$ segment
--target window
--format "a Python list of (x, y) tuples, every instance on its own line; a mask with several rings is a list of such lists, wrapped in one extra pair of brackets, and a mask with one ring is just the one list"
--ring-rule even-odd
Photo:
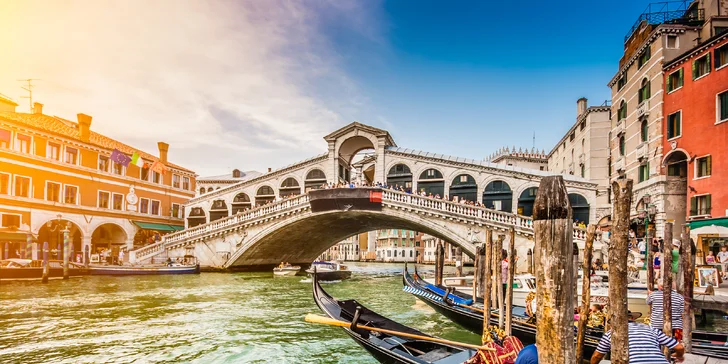
[(671, 92), (678, 89), (683, 86), (683, 70), (681, 67), (680, 69), (672, 73), (668, 76), (667, 83), (667, 92)]
[(60, 202), (60, 193), (61, 187), (60, 183), (52, 182), (47, 180), (46, 185), (46, 200), (49, 201), (56, 202)]
[(152, 182), (155, 183), (161, 183), (161, 174), (155, 171), (152, 171)]
[(627, 116), (627, 105), (625, 101), (623, 99), (620, 104), (620, 106), (618, 110), (618, 121), (626, 118)]
[(21, 223), (21, 217), (20, 215), (8, 214), (2, 214), (2, 218), (1, 223), (2, 227), (20, 227)]
[(580, 131), (583, 130), (584, 130), (585, 126), (585, 121), (582, 121), (580, 124)]
[(124, 196), (121, 194), (113, 193), (112, 196), (112, 208), (115, 210), (123, 210), (123, 206)]
[(0, 129), (0, 148), (9, 148), (11, 143), (11, 134), (10, 130)]
[(108, 209), (110, 205), (110, 193), (108, 192), (103, 191), (99, 191), (98, 194), (97, 206), (100, 208), (104, 208)]
[(60, 144), (55, 143), (51, 142), (48, 142), (46, 152), (46, 157), (52, 159), (56, 160), (60, 160), (60, 151), (61, 147)]
[(572, 132), (570, 135), (569, 139), (571, 140), (569, 141), (573, 141), (575, 137), (575, 133)]
[(670, 49), (677, 49), (679, 45), (679, 40), (677, 36), (675, 35), (668, 35), (667, 38), (667, 48)]
[(156, 200), (152, 200), (151, 203), (151, 214), (154, 215), (159, 215), (161, 214), (160, 201)]
[(691, 205), (690, 216), (697, 216), (710, 215), (711, 211), (711, 195), (703, 195), (701, 196), (695, 196), (691, 198)]
[(77, 204), (77, 201), (78, 187), (69, 185), (65, 185), (64, 188), (64, 202), (68, 204)]
[(15, 148), (16, 151), (24, 153), (30, 153), (31, 140), (32, 140), (30, 136), (28, 136), (16, 133)]
[(172, 203), (172, 209), (171, 213), (172, 217), (182, 218), (180, 206), (180, 204), (174, 203)]
[(667, 138), (670, 139), (675, 138), (681, 136), (681, 112), (678, 112), (668, 115), (667, 124)]
[(728, 91), (722, 93), (717, 95), (717, 110), (718, 122), (728, 121)]
[(641, 140), (642, 142), (646, 142), (648, 139), (648, 124), (646, 120), (643, 120), (641, 124)]
[(624, 135), (623, 135), (619, 137), (619, 152), (621, 156), (624, 156), (625, 154), (625, 139)]
[(190, 182), (190, 178), (188, 177), (183, 177), (182, 188), (185, 190), (190, 190), (191, 188)]
[(639, 90), (638, 95), (638, 99), (640, 104), (644, 101), (649, 99), (651, 95), (650, 87), (650, 83), (647, 78), (646, 78), (642, 80), (641, 87)]
[(717, 70), (722, 67), (728, 64), (728, 45), (723, 45), (722, 47), (716, 48), (714, 52), (715, 59), (714, 64), (715, 62), (715, 69)]
[(649, 163), (642, 165), (639, 166), (639, 182), (643, 182), (649, 179)]
[(462, 183), (466, 183), (468, 180), (468, 176), (466, 175), (463, 175), (459, 176), (459, 181)]
[(581, 177), (584, 178), (585, 178), (585, 166), (583, 163), (581, 166)]
[(20, 197), (31, 197), (30, 190), (31, 186), (31, 182), (30, 178), (16, 175), (14, 179), (14, 195)]
[(10, 193), (10, 175), (5, 173), (0, 173), (0, 195), (9, 195)]
[(175, 174), (173, 174), (172, 179), (172, 186), (175, 188), (180, 188), (180, 176)]
[(711, 69), (710, 56), (710, 52), (704, 56), (692, 62), (692, 76), (693, 80), (698, 78), (709, 73)]
[(703, 157), (697, 158), (695, 165), (696, 171), (695, 175), (697, 179), (698, 178), (707, 177), (711, 175), (711, 169), (712, 161), (711, 156), (705, 156)]
[(150, 202), (149, 199), (143, 198), (141, 198), (140, 201), (140, 213), (149, 213), (149, 206)]
[(78, 160), (78, 149), (66, 147), (65, 150), (65, 157), (64, 161), (67, 163), (72, 164), (77, 164)]
[(98, 163), (98, 170), (105, 172), (107, 172), (109, 171), (109, 167), (110, 161), (108, 157), (104, 156), (99, 156)]
[(141, 170), (140, 179), (146, 181), (150, 180), (149, 179), (150, 165), (146, 163), (144, 163), (143, 167), (139, 170)]
[(651, 57), (651, 50), (649, 46), (645, 49), (645, 52), (641, 54), (638, 60), (638, 69), (642, 68), (649, 60)]
[(123, 175), (124, 173), (124, 166), (118, 163), (113, 163), (112, 166), (112, 172), (117, 175)]
[(617, 91), (619, 91), (626, 85), (627, 81), (627, 75), (626, 73), (620, 77), (617, 83)]

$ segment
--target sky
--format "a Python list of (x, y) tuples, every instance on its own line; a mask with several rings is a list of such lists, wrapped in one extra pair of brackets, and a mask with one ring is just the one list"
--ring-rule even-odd
[(144, 1), (0, 0), (0, 93), (19, 102), (18, 112), (30, 110), (20, 79), (36, 78), (33, 99), (44, 104), (44, 113), (75, 120), (77, 112), (94, 116), (91, 129), (156, 155), (158, 140), (170, 143), (169, 161), (196, 171), (201, 177), (228, 173), (233, 169), (264, 171), (279, 168), (327, 151), (323, 136), (353, 121), (389, 130), (398, 146), (480, 160), (502, 147), (532, 147), (535, 132), (535, 146), (548, 152), (576, 120), (576, 99), (587, 96), (590, 105), (600, 105), (611, 97), (607, 84), (617, 70), (624, 37), (649, 2), (640, 0), (588, 1), (522, 1), (338, 0)]

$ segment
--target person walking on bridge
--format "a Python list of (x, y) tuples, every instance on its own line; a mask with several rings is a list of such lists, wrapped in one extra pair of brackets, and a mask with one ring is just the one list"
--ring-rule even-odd
[[(648, 288), (648, 296), (646, 300), (646, 303), (651, 306), (651, 311), (650, 324), (654, 329), (662, 330), (664, 323), (663, 288), (662, 284), (658, 284), (658, 291), (650, 291)], [(672, 310), (671, 314), (672, 320), (673, 336), (678, 340), (682, 340), (682, 326), (683, 324), (682, 317), (684, 310), (684, 298), (681, 294), (677, 293), (673, 287), (671, 294), (671, 298)]]

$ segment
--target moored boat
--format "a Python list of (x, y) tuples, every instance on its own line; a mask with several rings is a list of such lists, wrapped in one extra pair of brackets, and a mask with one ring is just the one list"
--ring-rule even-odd
[(459, 364), (466, 361), (476, 354), (477, 350), (428, 341), (376, 332), (367, 331), (356, 326), (361, 325), (400, 332), (413, 335), (432, 337), (415, 329), (398, 323), (366, 308), (355, 300), (338, 301), (325, 292), (319, 283), (318, 275), (314, 275), (313, 280), (313, 296), (318, 307), (330, 318), (357, 324), (342, 328), (349, 336), (381, 363), (426, 364), (430, 363), (445, 364)]
[[(43, 273), (43, 260), (17, 259), (7, 259), (5, 260), (0, 260), (0, 280), (6, 281), (25, 280), (41, 280)], [(49, 279), (59, 279), (63, 278), (63, 261), (59, 260), (48, 260), (49, 274)], [(69, 277), (76, 277), (89, 274), (87, 269), (82, 265), (73, 262), (69, 262)]]
[(130, 275), (157, 275), (180, 274), (200, 274), (200, 269), (199, 264), (191, 265), (171, 264), (173, 265), (160, 265), (138, 266), (125, 266), (103, 265), (93, 265), (89, 267), (89, 274), (94, 275), (129, 276)]
[(293, 266), (287, 263), (281, 263), (279, 266), (274, 268), (273, 272), (275, 276), (294, 276), (300, 271), (301, 267), (299, 266)]
[(338, 281), (350, 278), (351, 276), (351, 272), (346, 266), (336, 262), (314, 261), (310, 269), (305, 271), (311, 275), (316, 275), (319, 280), (324, 281)]

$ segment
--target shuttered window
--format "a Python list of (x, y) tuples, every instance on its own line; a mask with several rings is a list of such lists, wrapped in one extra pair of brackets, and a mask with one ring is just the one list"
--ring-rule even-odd
[(716, 49), (714, 54), (715, 58), (715, 68), (716, 70), (721, 67), (725, 66), (728, 62), (728, 45), (723, 45), (723, 46)]
[(706, 177), (711, 175), (712, 161), (711, 156), (704, 156), (706, 157), (697, 158), (696, 163), (696, 178)]
[(710, 52), (704, 56), (694, 61), (692, 65), (692, 76), (693, 80), (698, 78), (709, 73), (711, 69), (710, 56)]
[(667, 125), (667, 138), (670, 139), (681, 136), (681, 112), (676, 112), (668, 116)]
[(675, 90), (678, 89), (683, 86), (683, 68), (680, 68), (680, 69), (672, 73), (668, 76), (667, 83), (667, 91), (670, 92)]
[(711, 195), (704, 195), (700, 196), (696, 196), (692, 197), (690, 201), (691, 203), (690, 216), (699, 216), (710, 215), (711, 211)]
[(718, 117), (718, 121), (728, 121), (728, 91), (726, 91), (718, 95), (718, 102), (717, 109)]

